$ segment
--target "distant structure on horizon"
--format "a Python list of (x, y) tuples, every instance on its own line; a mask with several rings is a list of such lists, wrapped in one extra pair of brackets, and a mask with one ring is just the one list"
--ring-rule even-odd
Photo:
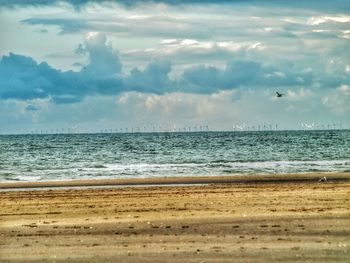
[(283, 128), (281, 124), (277, 123), (257, 123), (252, 124), (242, 123), (234, 124), (228, 129), (219, 129), (213, 128), (206, 124), (189, 126), (187, 125), (170, 124), (142, 125), (127, 127), (102, 128), (96, 131), (91, 130), (80, 129), (76, 126), (63, 128), (34, 129), (36, 130), (24, 131), (10, 132), (0, 128), (0, 135), (17, 134), (47, 135), (54, 134), (69, 134), (92, 133), (118, 134), (119, 133), (173, 133), (177, 132), (182, 133), (195, 133), (215, 131), (251, 132), (268, 131), (295, 130), (338, 130), (349, 129), (347, 125), (344, 129), (342, 123), (319, 123), (314, 121), (312, 122), (302, 122), (295, 128)]
[(276, 131), (279, 129), (279, 125), (278, 123), (274, 124), (268, 123), (270, 124), (265, 123), (261, 124), (256, 124), (248, 125), (245, 123), (241, 124), (234, 124), (233, 127), (233, 131)]
[(342, 123), (329, 123), (325, 124), (313, 122), (309, 123), (301, 123), (301, 126), (302, 130), (335, 130), (342, 129)]

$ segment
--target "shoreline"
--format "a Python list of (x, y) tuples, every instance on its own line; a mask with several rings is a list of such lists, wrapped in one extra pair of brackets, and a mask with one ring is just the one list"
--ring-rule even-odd
[(13, 189), (24, 189), (43, 188), (88, 187), (94, 187), (123, 186), (127, 187), (136, 186), (154, 186), (189, 185), (212, 184), (249, 184), (278, 183), (316, 183), (320, 178), (324, 177), (334, 182), (341, 182), (350, 181), (350, 172), (338, 173), (316, 172), (318, 173), (288, 174), (279, 174), (244, 175), (211, 176), (181, 177), (170, 177), (148, 178), (137, 178), (115, 179), (97, 179), (75, 180), (49, 181), (25, 182), (0, 182), (0, 190)]

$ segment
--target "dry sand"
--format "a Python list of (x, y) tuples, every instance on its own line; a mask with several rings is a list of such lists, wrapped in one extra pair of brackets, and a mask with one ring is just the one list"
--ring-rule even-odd
[[(209, 183), (208, 185), (127, 187), (77, 189), (57, 188), (53, 190), (43, 189), (35, 191), (0, 191), (0, 262), (196, 262), (305, 262), (350, 262), (350, 174), (327, 174), (328, 182), (318, 184), (319, 174), (275, 176), (234, 177), (216, 177), (199, 182), (197, 178), (191, 183)], [(36, 187), (53, 186), (48, 183), (39, 185), (23, 184), (8, 185), (0, 183), (0, 188), (17, 187)], [(76, 183), (62, 182), (58, 186), (80, 185)], [(112, 185), (95, 181), (87, 185)], [(149, 180), (140, 180), (137, 184), (150, 184)], [(153, 183), (173, 183), (163, 179)], [(177, 183), (182, 181), (173, 179)]]

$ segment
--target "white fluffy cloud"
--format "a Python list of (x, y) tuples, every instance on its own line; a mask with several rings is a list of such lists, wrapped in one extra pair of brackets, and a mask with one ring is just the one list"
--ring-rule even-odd
[(319, 25), (325, 23), (329, 23), (333, 22), (340, 23), (350, 23), (350, 16), (340, 15), (338, 16), (328, 16), (312, 17), (309, 19), (307, 23), (310, 25), (314, 26), (315, 25)]
[(107, 44), (107, 39), (106, 35), (95, 32), (87, 32), (85, 39), (85, 47), (81, 45), (79, 46), (78, 51), (82, 52), (86, 51), (89, 55), (89, 61), (88, 65), (84, 68), (83, 72), (91, 76), (91, 75), (96, 76), (100, 78), (107, 77), (121, 72), (122, 66), (119, 58), (118, 51), (114, 50), (112, 46)]

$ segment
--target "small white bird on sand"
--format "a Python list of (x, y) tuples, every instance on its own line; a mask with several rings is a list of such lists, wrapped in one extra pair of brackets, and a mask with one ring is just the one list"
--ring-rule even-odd
[(326, 177), (322, 177), (323, 178), (319, 179), (319, 182), (326, 182), (327, 180), (327, 178)]

